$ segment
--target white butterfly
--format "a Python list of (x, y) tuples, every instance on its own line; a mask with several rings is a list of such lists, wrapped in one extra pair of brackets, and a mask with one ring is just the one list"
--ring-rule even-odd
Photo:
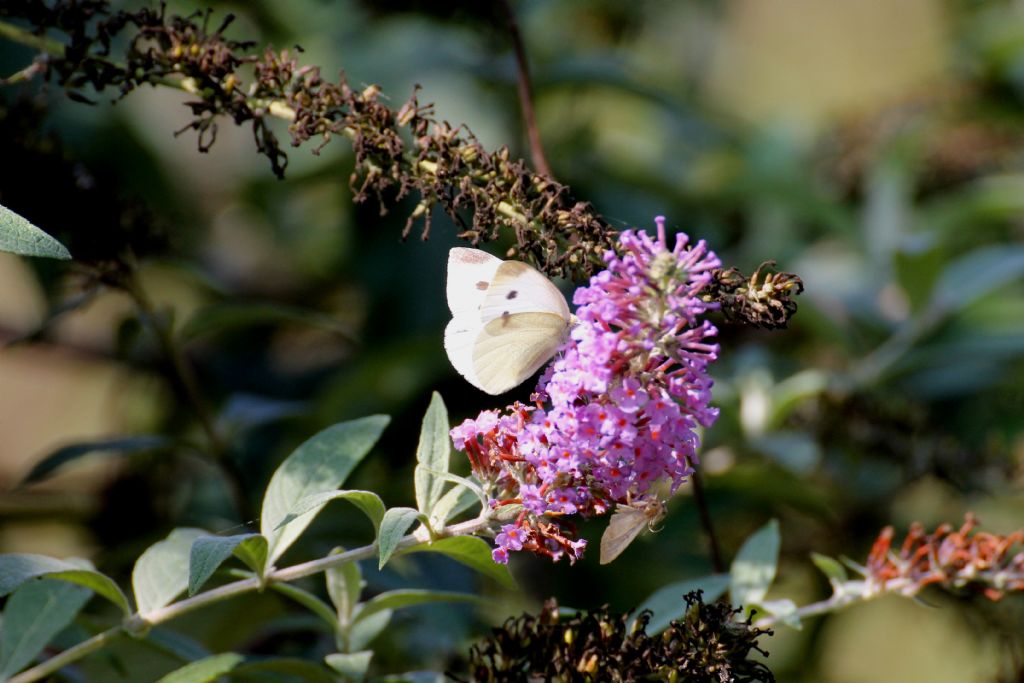
[(610, 519), (609, 524), (601, 538), (600, 551), (600, 564), (606, 564), (611, 562), (619, 556), (638, 536), (645, 529), (653, 530), (654, 525), (664, 516), (666, 508), (664, 504), (656, 497), (627, 504), (619, 504)]
[(444, 345), (452, 365), (471, 384), (492, 395), (501, 394), (520, 384), (540, 368), (567, 338), (572, 317), (565, 299), (557, 288), (542, 274), (527, 264), (516, 261), (503, 261), (483, 251), (469, 248), (452, 248), (449, 254), (447, 288), (447, 300), (453, 316), (445, 331)]

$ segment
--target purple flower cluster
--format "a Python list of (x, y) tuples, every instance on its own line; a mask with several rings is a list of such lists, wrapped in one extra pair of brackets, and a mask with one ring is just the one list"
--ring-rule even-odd
[(479, 478), (493, 483), (501, 497), (492, 500), (492, 507), (514, 504), (523, 506), (514, 523), (505, 525), (497, 538), (494, 561), (507, 562), (508, 552), (526, 549), (557, 559), (566, 553), (573, 562), (585, 547), (565, 520), (568, 515), (590, 516), (604, 514), (615, 504), (634, 504), (645, 499), (655, 481), (669, 481), (672, 492), (689, 477), (699, 444), (697, 427), (713, 424), (718, 412), (709, 406), (711, 383), (705, 368), (717, 357), (718, 346), (706, 340), (717, 332), (712, 324), (699, 318), (712, 306), (698, 296), (720, 263), (703, 241), (691, 246), (681, 233), (669, 249), (663, 218), (658, 217), (656, 239), (639, 230), (620, 233), (618, 251), (605, 254), (606, 268), (574, 293), (577, 321), (569, 338), (541, 378), (531, 407), (517, 403), (502, 413), (486, 411), (451, 431), (457, 449), (466, 451)]

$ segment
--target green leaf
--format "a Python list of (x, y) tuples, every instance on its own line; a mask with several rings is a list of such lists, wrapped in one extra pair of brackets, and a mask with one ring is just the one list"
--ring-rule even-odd
[(684, 616), (687, 604), (683, 596), (692, 591), (701, 590), (703, 603), (709, 604), (721, 597), (729, 587), (729, 574), (714, 574), (694, 579), (681, 581), (663, 586), (648, 597), (636, 609), (637, 614), (646, 609), (653, 613), (645, 631), (650, 635), (657, 634), (665, 630), (673, 619), (680, 619)]
[(308, 403), (294, 400), (283, 400), (246, 393), (235, 393), (228, 397), (217, 418), (218, 425), (224, 433), (237, 436), (255, 427), (282, 420), (308, 414), (310, 410)]
[(439, 393), (435, 391), (432, 395), (431, 401), (423, 420), (417, 450), (417, 466), (415, 470), (415, 490), (417, 506), (420, 511), (429, 517), (443, 493), (444, 481), (435, 476), (435, 472), (447, 473), (450, 465), (451, 441), (449, 435), (449, 420), (447, 410)]
[(261, 534), (250, 533), (225, 537), (213, 535), (197, 537), (191, 546), (189, 566), (188, 595), (194, 595), (228, 557), (235, 555), (260, 576), (266, 563), (267, 549), (267, 541)]
[(296, 680), (304, 681), (308, 683), (337, 683), (337, 677), (325, 667), (302, 659), (290, 658), (276, 658), (244, 663), (233, 672), (240, 678), (250, 676), (252, 680), (269, 681), (276, 683), (290, 683)]
[(261, 325), (299, 324), (324, 329), (350, 341), (355, 340), (355, 335), (350, 325), (333, 316), (307, 309), (275, 303), (261, 302), (230, 301), (216, 303), (197, 309), (181, 328), (180, 335), (183, 340), (190, 341), (200, 337), (246, 327)]
[(461, 513), (473, 507), (480, 499), (476, 492), (462, 484), (457, 484), (447, 491), (434, 506), (431, 521), (433, 526), (442, 527)]
[(327, 655), (325, 661), (329, 667), (341, 674), (346, 680), (358, 683), (364, 680), (374, 653), (370, 651), (361, 651), (347, 654), (338, 653)]
[(29, 256), (52, 258), (63, 260), (71, 260), (71, 255), (65, 247), (57, 240), (19, 215), (0, 204), (0, 251)]
[(355, 617), (356, 622), (373, 614), (387, 609), (393, 610), (405, 607), (436, 602), (484, 602), (481, 597), (471, 594), (443, 591), (436, 591), (420, 589), (398, 589), (379, 594), (362, 605)]
[(373, 525), (375, 534), (379, 532), (379, 529), (386, 511), (385, 505), (377, 494), (369, 491), (355, 490), (345, 490), (341, 491), (327, 491), (307, 496), (298, 502), (295, 508), (278, 524), (278, 529), (288, 524), (310, 512), (317, 512), (330, 501), (337, 499), (347, 500), (357, 506), (370, 520)]
[(305, 607), (315, 614), (328, 624), (332, 632), (338, 632), (340, 625), (334, 610), (316, 595), (287, 583), (276, 582), (270, 585), (272, 589)]
[(196, 640), (169, 628), (156, 626), (146, 631), (146, 637), (135, 641), (140, 645), (151, 648), (157, 652), (185, 662), (202, 659), (211, 655), (211, 651)]
[(131, 615), (131, 608), (125, 595), (113, 580), (89, 567), (86, 563), (80, 564), (39, 555), (27, 554), (0, 554), (0, 597), (7, 595), (29, 580), (44, 577), (68, 582), (84, 586), (109, 600), (120, 608), (126, 616)]
[(175, 442), (168, 437), (160, 435), (139, 435), (113, 438), (73, 444), (57, 449), (38, 462), (24, 479), (23, 483), (32, 483), (43, 479), (64, 465), (79, 458), (94, 453), (101, 453), (111, 455), (127, 455), (143, 453), (170, 447)]
[(166, 606), (189, 586), (189, 569), (192, 544), (198, 538), (208, 534), (205, 530), (193, 528), (179, 528), (172, 531), (167, 538), (152, 545), (139, 557), (135, 564), (132, 575), (132, 582), (139, 613), (144, 617), (150, 612)]
[(780, 543), (778, 521), (773, 519), (747, 539), (739, 551), (730, 568), (731, 581), (730, 589), (733, 606), (749, 606), (761, 603), (774, 579), (776, 572)]
[(999, 245), (976, 249), (952, 262), (940, 276), (933, 291), (932, 309), (942, 313), (958, 310), (1001, 286), (1024, 277), (1024, 246)]
[(320, 432), (298, 447), (278, 468), (272, 477), (265, 494), (261, 517), (261, 531), (269, 541), (268, 568), (294, 542), (313, 519), (314, 514), (307, 515), (279, 529), (281, 523), (301, 500), (312, 494), (336, 490), (374, 445), (390, 419), (386, 416), (379, 415), (336, 424)]
[(357, 651), (363, 649), (389, 625), (393, 612), (389, 610), (384, 610), (376, 613), (364, 619), (353, 624), (348, 635), (348, 642), (350, 650)]
[(438, 471), (431, 471), (432, 476), (444, 481), (449, 481), (459, 486), (465, 487), (475, 495), (482, 505), (488, 505), (488, 498), (482, 487), (477, 483), (471, 479), (450, 473)]
[(803, 627), (800, 618), (797, 612), (797, 606), (791, 599), (781, 599), (780, 600), (762, 601), (760, 607), (783, 623), (795, 629), (799, 630)]
[[(353, 615), (359, 600), (363, 587), (362, 573), (357, 562), (347, 562), (343, 564), (327, 569), (325, 577), (328, 594), (336, 610), (338, 619), (343, 628), (347, 628), (351, 624)], [(340, 548), (335, 548), (330, 554), (334, 555), (344, 551)]]
[(160, 678), (156, 683), (209, 683), (216, 680), (221, 676), (235, 669), (245, 659), (242, 655), (235, 653), (223, 653), (192, 662)]
[(9, 598), (4, 609), (0, 634), (0, 680), (4, 680), (32, 662), (48, 643), (70, 623), (92, 595), (91, 591), (82, 586), (54, 580), (39, 580), (22, 584)]
[(383, 568), (409, 529), (421, 515), (419, 511), (412, 508), (399, 507), (387, 510), (382, 521), (377, 539), (379, 552), (379, 568)]
[(812, 552), (811, 557), (812, 561), (818, 569), (824, 573), (833, 586), (844, 583), (849, 578), (846, 570), (838, 560), (828, 556), (814, 552)]
[(373, 679), (373, 683), (444, 683), (449, 679), (442, 673), (431, 671), (414, 671), (400, 674), (394, 674), (376, 678)]
[(490, 545), (481, 538), (473, 536), (453, 536), (440, 539), (428, 544), (422, 544), (412, 547), (408, 552), (435, 552), (443, 554), (475, 570), (496, 580), (507, 588), (515, 588), (516, 584), (506, 565), (493, 562)]

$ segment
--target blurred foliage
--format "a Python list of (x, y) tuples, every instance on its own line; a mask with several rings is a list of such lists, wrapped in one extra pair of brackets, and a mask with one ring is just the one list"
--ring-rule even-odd
[[(1015, 2), (810, 0), (663, 3), (553, 1), (515, 4), (533, 67), (540, 128), (555, 174), (615, 225), (648, 227), (656, 214), (715, 248), (725, 263), (749, 271), (766, 258), (801, 276), (807, 289), (789, 329), (773, 332), (723, 324), (715, 394), (722, 416), (708, 435), (703, 461), (712, 516), (727, 558), (769, 517), (780, 518), (783, 542), (779, 581), (771, 596), (803, 603), (827, 596), (828, 587), (810, 572), (809, 551), (863, 558), (882, 526), (956, 521), (972, 508), (990, 531), (1008, 533), (1024, 520), (1024, 14)], [(91, 108), (32, 82), (0, 88), (0, 201), (61, 238), (75, 256), (101, 263), (130, 247), (153, 311), (148, 322), (127, 297), (72, 265), (0, 259), (0, 341), (13, 342), (0, 351), (0, 550), (89, 555), (99, 568), (123, 580), (141, 551), (176, 526), (195, 525), (234, 535), (259, 526), (247, 515), (282, 457), (321, 426), (378, 412), (395, 419), (350, 485), (379, 492), (389, 506), (411, 504), (415, 437), (432, 388), (442, 392), (455, 422), (494, 405), (453, 373), (443, 353), (444, 265), (454, 230), (434, 230), (428, 243), (398, 241), (410, 205), (381, 216), (374, 206), (353, 205), (347, 181), (355, 162), (339, 143), (317, 156), (293, 150), (285, 181), (276, 181), (252, 148), (248, 133), (224, 124), (211, 154), (198, 154), (189, 133), (172, 135), (190, 120), (181, 93), (145, 88), (112, 106), (104, 93)], [(220, 12), (238, 12), (231, 37), (279, 47), (302, 44), (305, 62), (345, 71), (352, 84), (376, 83), (397, 104), (419, 83), (441, 119), (469, 125), (488, 150), (509, 143), (515, 156), (527, 156), (515, 92), (514, 61), (506, 34), (474, 3), (304, 1), (212, 4)], [(1013, 680), (1011, 652), (1024, 648), (1020, 597), (994, 604), (943, 596), (940, 611), (882, 601), (816, 620), (761, 641), (778, 680), (842, 682), (875, 679), (918, 681)], [(632, 609), (660, 586), (711, 571), (693, 498), (682, 492), (658, 533), (644, 536), (611, 566), (598, 566), (596, 554), (571, 568), (528, 557), (513, 561), (523, 592), (481, 587), (497, 600), (482, 616), (468, 607), (421, 607), (403, 612), (376, 644), (375, 672), (444, 667), (476, 635), (552, 595), (575, 608)], [(327, 652), (329, 635), (276, 594), (266, 594), (176, 621), (157, 658), (152, 643), (128, 642), (80, 666), (90, 680), (153, 680), (194, 649), (306, 656)], [(402, 557), (382, 573), (363, 567), (370, 593), (406, 586), (464, 591), (477, 577), (440, 557)], [(225, 447), (219, 468), (199, 453), (208, 445), (151, 323), (155, 321), (179, 339)], [(346, 511), (322, 515), (285, 559), (307, 559), (366, 541), (365, 520)], [(30, 487), (18, 483), (49, 453), (85, 442), (107, 444)], [(0, 78), (31, 62), (31, 49), (0, 40)], [(110, 448), (113, 438), (173, 436), (174, 448)], [(65, 630), (64, 643), (107, 626), (102, 614)], [(185, 13), (201, 5), (172, 1), (170, 11)], [(603, 521), (580, 531), (596, 540)]]

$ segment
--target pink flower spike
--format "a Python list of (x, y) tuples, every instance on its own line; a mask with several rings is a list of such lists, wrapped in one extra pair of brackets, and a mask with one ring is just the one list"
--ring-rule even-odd
[(587, 543), (576, 536), (569, 516), (594, 517), (645, 495), (654, 481), (667, 480), (674, 491), (690, 477), (700, 443), (698, 427), (713, 424), (718, 411), (710, 406), (712, 381), (707, 374), (708, 365), (716, 359), (720, 349), (711, 340), (718, 331), (702, 317), (715, 307), (701, 298), (719, 261), (702, 240), (694, 244), (682, 233), (670, 241), (664, 217), (658, 216), (656, 236), (630, 229), (619, 234), (618, 248), (603, 255), (607, 267), (574, 293), (577, 323), (542, 376), (529, 405), (515, 404), (501, 413), (486, 411), (450, 432), (457, 448), (468, 453), (475, 472), (491, 484), (493, 497), (505, 504), (523, 505), (515, 524), (505, 524), (496, 538), (495, 562), (507, 562), (509, 552), (527, 550), (556, 560), (563, 555), (577, 560)]

